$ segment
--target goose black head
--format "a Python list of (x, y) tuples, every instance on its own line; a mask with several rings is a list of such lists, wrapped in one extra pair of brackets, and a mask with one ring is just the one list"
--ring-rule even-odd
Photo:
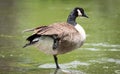
[(83, 8), (77, 7), (75, 9), (74, 7), (72, 14), (73, 12), (73, 15), (77, 16), (75, 17), (80, 16), (84, 17), (88, 18), (88, 17), (85, 13)]
[(88, 17), (85, 13), (83, 8), (77, 7), (76, 8), (75, 7), (69, 15), (67, 19), (67, 23), (74, 25), (76, 25), (77, 24), (76, 19), (78, 16), (83, 17), (89, 18)]

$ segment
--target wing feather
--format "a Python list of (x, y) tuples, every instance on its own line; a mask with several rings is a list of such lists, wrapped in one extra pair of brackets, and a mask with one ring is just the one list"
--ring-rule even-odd
[(75, 27), (67, 23), (55, 23), (48, 26), (45, 26), (39, 27), (34, 30), (34, 34), (41, 35), (58, 35), (59, 37), (73, 33), (76, 33), (78, 31), (74, 28)]

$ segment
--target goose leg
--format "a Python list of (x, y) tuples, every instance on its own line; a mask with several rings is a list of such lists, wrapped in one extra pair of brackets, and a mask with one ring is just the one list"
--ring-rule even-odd
[(52, 36), (53, 40), (53, 50), (55, 50), (59, 45), (59, 39), (57, 35), (54, 35)]
[(54, 39), (53, 47), (53, 51), (54, 50), (58, 47), (59, 41), (56, 39)]
[(56, 66), (57, 69), (61, 69), (60, 68), (58, 64), (58, 60), (56, 55), (53, 55)]

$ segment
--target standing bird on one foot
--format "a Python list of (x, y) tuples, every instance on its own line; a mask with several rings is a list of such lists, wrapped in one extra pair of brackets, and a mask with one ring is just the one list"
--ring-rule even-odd
[(84, 30), (78, 23), (77, 25), (76, 19), (79, 15), (81, 17), (85, 17), (89, 18), (88, 17), (84, 12), (83, 8), (75, 7), (77, 8), (74, 8), (72, 12), (69, 15), (67, 19), (67, 22), (59, 23), (55, 23), (48, 26), (41, 26), (33, 29), (25, 30), (26, 31), (33, 31), (34, 33), (25, 40), (29, 41), (29, 43), (27, 43), (24, 47), (31, 45), (35, 45), (42, 51), (48, 54), (49, 54), (53, 55), (55, 62), (57, 70), (58, 69), (60, 68), (58, 64), (58, 62), (57, 55), (66, 53), (82, 46), (86, 38), (86, 35)]

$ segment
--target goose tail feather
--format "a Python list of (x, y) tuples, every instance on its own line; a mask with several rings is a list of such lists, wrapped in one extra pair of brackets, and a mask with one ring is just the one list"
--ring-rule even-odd
[(31, 29), (27, 29), (22, 31), (22, 33), (33, 31), (36, 29), (33, 28)]

